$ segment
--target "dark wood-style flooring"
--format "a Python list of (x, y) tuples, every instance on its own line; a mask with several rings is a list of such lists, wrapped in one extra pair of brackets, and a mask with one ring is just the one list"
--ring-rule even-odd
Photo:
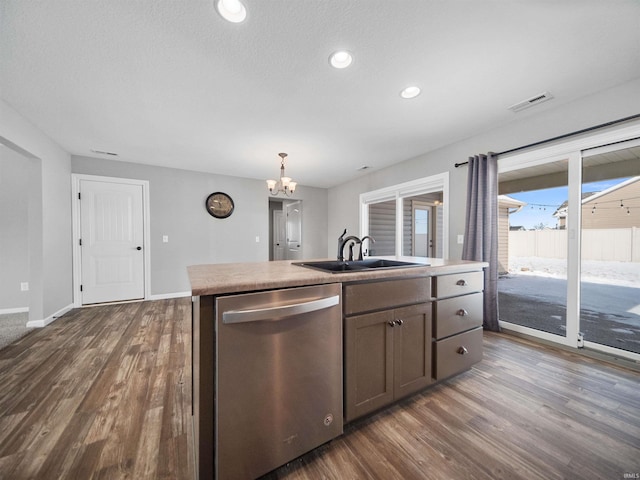
[[(469, 371), (368, 418), (346, 426), (344, 435), (264, 477), (268, 479), (575, 479), (612, 479), (635, 478), (640, 472), (640, 373), (507, 335), (486, 333), (484, 360)], [(194, 479), (191, 411), (190, 326), (190, 302), (189, 298), (76, 309), (45, 328), (35, 331), (0, 352), (0, 479)]]

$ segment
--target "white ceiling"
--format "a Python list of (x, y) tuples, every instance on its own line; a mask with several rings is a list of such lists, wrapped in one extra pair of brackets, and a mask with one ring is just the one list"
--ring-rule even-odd
[[(119, 153), (119, 160), (261, 179), (276, 177), (279, 166), (278, 152), (288, 152), (287, 173), (302, 185), (329, 187), (363, 174), (356, 170), (364, 164), (377, 169), (640, 77), (640, 0), (244, 0), (249, 16), (243, 24), (228, 24), (213, 9), (213, 0), (0, 0), (0, 96), (73, 155), (97, 156), (92, 149)], [(506, 107), (545, 91), (551, 92), (555, 99), (517, 114)], [(338, 71), (328, 65), (328, 54), (341, 47), (351, 51), (355, 59), (350, 68)], [(419, 85), (424, 92), (414, 100), (401, 99), (398, 92), (410, 83)]]

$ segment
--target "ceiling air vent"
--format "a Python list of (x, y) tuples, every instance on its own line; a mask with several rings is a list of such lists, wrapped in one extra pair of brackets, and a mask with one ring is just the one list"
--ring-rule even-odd
[(508, 109), (514, 112), (518, 112), (520, 111), (539, 104), (549, 100), (553, 98), (552, 94), (548, 92), (544, 92), (542, 93), (508, 107)]
[(98, 150), (94, 149), (91, 149), (90, 151), (97, 154), (107, 155), (114, 156), (118, 156), (118, 154), (116, 153), (105, 151)]

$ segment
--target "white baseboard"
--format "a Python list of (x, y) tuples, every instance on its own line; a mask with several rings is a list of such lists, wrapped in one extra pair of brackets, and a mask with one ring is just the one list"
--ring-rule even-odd
[(0, 309), (0, 314), (6, 314), (21, 313), (28, 312), (30, 308), (26, 307), (18, 307), (20, 308)]
[(176, 298), (191, 297), (192, 295), (191, 291), (186, 291), (188, 292), (179, 292), (164, 294), (150, 295), (147, 300), (159, 300)]
[(60, 317), (75, 307), (71, 304), (65, 307), (64, 307), (58, 311), (42, 320), (31, 320), (27, 322), (26, 326), (29, 327), (41, 328), (47, 326), (55, 320)]

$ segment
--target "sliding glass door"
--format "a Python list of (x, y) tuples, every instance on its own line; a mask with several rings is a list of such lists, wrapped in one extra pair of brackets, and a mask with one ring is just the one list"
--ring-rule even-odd
[(566, 338), (567, 332), (567, 245), (566, 212), (569, 204), (568, 193), (568, 159), (563, 159), (502, 172), (499, 176), (499, 227), (501, 270), (498, 283), (499, 317), (502, 322), (511, 324), (511, 328), (522, 331), (522, 327), (542, 332), (547, 336), (551, 335)]
[(501, 274), (499, 278), (499, 317), (503, 328), (574, 347), (585, 347), (640, 361), (640, 123), (608, 129), (589, 136), (499, 159), (499, 259)]
[(581, 294), (579, 328), (585, 342), (596, 345), (602, 349), (619, 349), (640, 354), (640, 146), (634, 144), (632, 146), (618, 145), (608, 146), (583, 152), (582, 175), (581, 236), (580, 284)]

